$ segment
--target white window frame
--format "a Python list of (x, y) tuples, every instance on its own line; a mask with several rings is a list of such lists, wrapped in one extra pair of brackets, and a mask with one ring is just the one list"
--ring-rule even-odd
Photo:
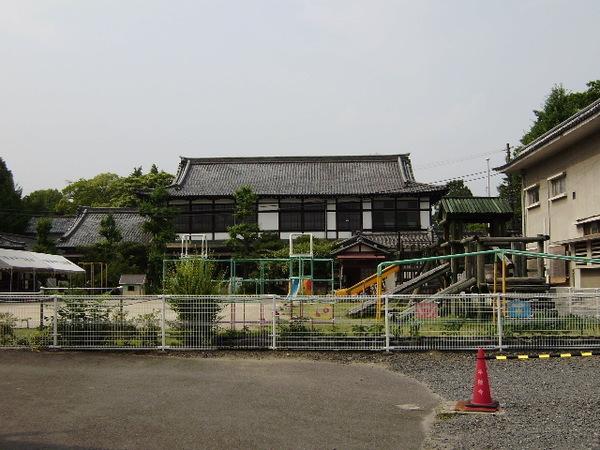
[(566, 172), (561, 172), (559, 173), (547, 178), (548, 184), (549, 194), (553, 194), (553, 190), (555, 183), (559, 180), (564, 180), (564, 191), (556, 194), (550, 196), (549, 201), (553, 201), (568, 197), (567, 196), (566, 177)]
[[(531, 209), (540, 206), (539, 191), (540, 186), (538, 182), (529, 186), (524, 189), (525, 195), (525, 199), (527, 203), (526, 207), (527, 209)], [(529, 201), (529, 191), (534, 190), (532, 189), (537, 189), (538, 191), (538, 201), (530, 204)]]

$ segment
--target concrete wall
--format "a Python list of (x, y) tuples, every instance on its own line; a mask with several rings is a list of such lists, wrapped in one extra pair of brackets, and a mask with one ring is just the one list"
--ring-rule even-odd
[[(523, 230), (526, 235), (549, 234), (550, 240), (546, 243), (545, 251), (550, 253), (564, 254), (564, 246), (558, 242), (583, 237), (583, 227), (576, 224), (578, 220), (600, 215), (600, 132), (597, 132), (538, 164), (526, 169), (523, 174), (523, 188), (538, 184), (539, 188), (539, 205), (533, 207), (527, 206), (527, 194), (523, 190)], [(600, 287), (600, 280), (591, 272), (582, 276), (576, 264), (568, 264), (558, 261), (548, 261), (548, 272), (551, 283), (564, 283), (569, 276), (573, 287)], [(566, 193), (564, 197), (552, 199), (550, 178), (564, 172), (566, 176)]]
[[(600, 214), (600, 132), (599, 132), (546, 160), (542, 163), (527, 169), (523, 175), (523, 187), (539, 184), (539, 206), (528, 208), (525, 194), (523, 203), (524, 213), (524, 232), (529, 236), (539, 234), (547, 234), (552, 236), (548, 246), (553, 246), (556, 242), (583, 236), (583, 229), (575, 225), (576, 220)], [(562, 172), (566, 172), (566, 197), (550, 201), (550, 182), (548, 178)]]

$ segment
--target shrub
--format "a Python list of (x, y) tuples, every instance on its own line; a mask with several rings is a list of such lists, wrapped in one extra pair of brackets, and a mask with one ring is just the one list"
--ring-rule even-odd
[(109, 310), (102, 298), (92, 300), (74, 299), (64, 299), (64, 305), (58, 308), (57, 326), (57, 330), (59, 338), (59, 345), (68, 346), (103, 346), (110, 337), (113, 325), (109, 317)]
[(16, 317), (9, 313), (0, 313), (0, 345), (8, 345), (13, 344), (15, 336), (14, 328), (16, 327)]
[(223, 293), (223, 282), (221, 275), (216, 274), (214, 263), (203, 259), (190, 259), (179, 262), (172, 271), (168, 273), (165, 282), (165, 293), (174, 296), (169, 298), (169, 303), (177, 315), (178, 319), (176, 326), (177, 334), (186, 347), (205, 347), (213, 344), (217, 329), (219, 316), (222, 306), (218, 298), (212, 297)]

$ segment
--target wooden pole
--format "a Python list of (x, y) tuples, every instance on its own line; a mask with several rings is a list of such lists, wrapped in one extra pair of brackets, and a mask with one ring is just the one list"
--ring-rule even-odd
[[(539, 279), (544, 277), (544, 259), (542, 258), (537, 258), (537, 269)], [(544, 251), (544, 244), (542, 240), (537, 241), (537, 252), (539, 253), (543, 253)]]

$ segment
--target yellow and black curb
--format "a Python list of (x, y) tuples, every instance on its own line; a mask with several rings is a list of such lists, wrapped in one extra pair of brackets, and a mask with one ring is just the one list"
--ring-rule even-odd
[(528, 354), (506, 354), (490, 355), (486, 355), (485, 359), (490, 360), (518, 360), (541, 359), (560, 358), (583, 357), (600, 356), (600, 352), (584, 351), (577, 352), (554, 352), (550, 353)]

